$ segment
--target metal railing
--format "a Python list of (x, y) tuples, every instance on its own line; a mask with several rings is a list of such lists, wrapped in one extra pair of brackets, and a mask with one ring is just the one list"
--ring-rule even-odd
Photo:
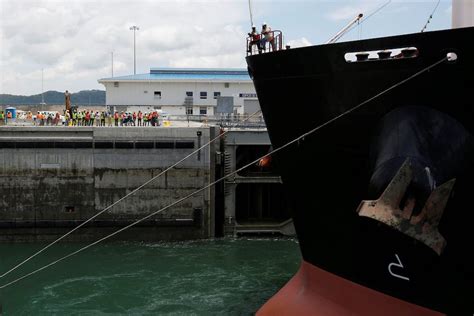
[[(161, 116), (158, 118), (161, 127), (163, 125), (163, 121), (188, 122), (196, 122), (211, 125), (218, 125), (224, 127), (234, 126), (238, 123), (239, 128), (266, 128), (266, 126), (262, 115), (257, 115), (250, 118), (250, 114), (244, 113), (246, 114), (227, 114), (205, 115), (171, 115)], [(6, 123), (3, 119), (0, 123), (0, 126), (69, 126), (65, 121), (46, 120), (20, 119), (9, 119)], [(106, 119), (104, 126), (112, 126), (116, 123), (112, 117)], [(99, 122), (94, 122), (94, 127), (100, 127)], [(136, 123), (131, 125), (136, 127)]]
[(270, 32), (270, 40), (267, 39), (264, 34), (258, 34), (255, 36), (251, 36), (247, 37), (246, 46), (247, 56), (252, 55), (281, 50), (283, 49), (283, 36), (281, 30), (275, 30)]
[(205, 115), (168, 115), (166, 119), (171, 121), (194, 122), (199, 122), (205, 124), (214, 125), (218, 125), (224, 127), (236, 126), (234, 125), (239, 122), (238, 126), (244, 128), (266, 128), (266, 126), (262, 115), (258, 115), (250, 118), (250, 114), (244, 113), (246, 114), (227, 114)]

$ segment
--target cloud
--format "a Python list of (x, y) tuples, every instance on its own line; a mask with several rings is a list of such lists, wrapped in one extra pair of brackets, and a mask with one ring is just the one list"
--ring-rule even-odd
[(118, 76), (133, 73), (133, 32), (128, 29), (132, 25), (137, 25), (141, 28), (136, 33), (136, 57), (138, 73), (148, 72), (150, 67), (170, 66), (203, 67), (243, 67), (245, 54), (245, 33), (240, 26), (248, 19), (247, 7), (243, 1), (194, 1), (190, 0), (168, 1), (140, 0), (136, 1), (108, 0), (97, 1), (65, 0), (0, 0), (0, 42), (1, 48), (0, 73), (0, 93), (36, 94), (41, 88), (41, 68), (45, 71), (45, 89), (61, 90), (104, 89), (97, 83), (97, 79), (111, 76), (111, 52), (114, 51), (114, 74)]
[(287, 45), (289, 45), (293, 48), (302, 47), (311, 46), (312, 44), (309, 40), (304, 37), (301, 38), (288, 41)]
[(359, 13), (363, 13), (365, 16), (369, 10), (372, 6), (368, 3), (365, 2), (358, 5), (346, 5), (335, 10), (329, 13), (328, 16), (329, 19), (335, 21), (349, 21), (356, 17)]
[[(359, 13), (363, 14), (365, 18), (372, 14), (377, 10), (384, 8), (385, 9), (390, 3), (394, 3), (398, 1), (386, 0), (381, 0), (377, 1), (369, 0), (363, 0), (355, 4), (343, 5), (334, 10), (331, 11), (327, 16), (330, 20), (335, 21), (346, 21), (348, 22), (355, 18)], [(403, 6), (397, 6), (397, 8), (406, 8)]]
[(197, 35), (201, 35), (204, 31), (200, 28), (192, 30), (191, 34), (187, 34), (187, 30), (182, 27), (158, 26), (145, 30), (139, 34), (139, 40), (147, 39), (144, 45), (146, 49), (153, 51), (166, 51), (184, 49), (192, 45), (196, 44), (199, 40)]
[[(137, 73), (146, 73), (152, 67), (245, 67), (246, 34), (249, 30), (248, 0), (4, 0), (0, 0), (0, 93), (35, 94), (41, 92), (41, 69), (44, 69), (44, 90), (74, 91), (86, 89), (104, 89), (97, 79), (111, 76), (111, 51), (114, 57), (114, 76), (129, 75), (133, 73), (133, 32), (128, 29), (132, 24), (141, 28), (136, 33), (136, 53)], [(253, 1), (253, 19), (258, 24), (265, 20), (275, 28), (281, 29), (292, 47), (306, 46), (330, 38), (360, 12), (370, 15), (388, 0), (295, 0)], [(432, 9), (433, 1), (422, 1), (394, 0), (382, 12), (363, 25), (364, 37), (384, 36), (418, 31)], [(438, 14), (430, 26), (444, 27), (450, 24), (449, 14)]]

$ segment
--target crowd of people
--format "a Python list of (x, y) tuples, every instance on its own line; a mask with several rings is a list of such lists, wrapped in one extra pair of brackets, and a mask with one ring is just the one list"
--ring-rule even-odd
[(115, 112), (113, 113), (105, 111), (92, 111), (85, 110), (81, 111), (72, 111), (72, 115), (66, 112), (65, 121), (67, 126), (160, 126), (159, 115), (157, 111), (146, 113), (140, 111), (136, 112)]
[[(38, 111), (35, 115), (30, 111), (21, 114), (23, 116), (16, 118), (23, 121), (30, 122), (34, 125), (43, 126), (110, 126), (160, 126), (160, 116), (157, 110), (146, 113), (140, 111), (136, 112), (118, 112), (83, 110), (79, 111), (75, 108), (74, 110), (66, 111), (64, 115), (62, 115), (56, 111)], [(0, 124), (8, 124), (8, 121), (12, 119), (11, 112), (6, 112), (0, 111)]]

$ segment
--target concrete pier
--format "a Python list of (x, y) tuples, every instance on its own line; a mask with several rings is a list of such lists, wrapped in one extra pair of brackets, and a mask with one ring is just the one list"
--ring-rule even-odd
[[(0, 128), (0, 242), (50, 241), (62, 235), (91, 217), (154, 177), (216, 136), (219, 131), (217, 127), (26, 127), (4, 126)], [(119, 234), (115, 239), (124, 240), (184, 240), (245, 234), (276, 233), (287, 235), (294, 233), (287, 203), (283, 191), (281, 180), (275, 167), (261, 168), (255, 165), (229, 177), (215, 186), (148, 219), (131, 229)], [(119, 229), (178, 200), (253, 161), (272, 150), (266, 129), (234, 128), (221, 140), (202, 150), (92, 221), (67, 238), (70, 242), (94, 240)]]
[[(83, 127), (17, 127), (5, 126), (0, 128), (0, 241), (44, 241), (53, 239), (102, 210), (196, 149), (215, 135), (216, 129), (212, 127), (200, 128), (166, 128), (120, 127), (109, 128)], [(116, 230), (177, 200), (214, 181), (216, 147), (213, 145), (201, 151), (121, 203), (117, 205), (77, 232), (70, 236), (69, 240), (80, 241), (95, 239)], [(142, 223), (138, 227), (117, 235), (117, 239), (152, 240), (170, 240), (206, 238), (214, 235), (214, 189), (211, 188), (173, 207)]]

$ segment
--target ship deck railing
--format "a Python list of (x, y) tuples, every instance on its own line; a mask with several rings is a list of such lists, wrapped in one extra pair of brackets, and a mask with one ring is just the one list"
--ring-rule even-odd
[(263, 33), (259, 35), (258, 39), (254, 40), (252, 36), (247, 37), (246, 46), (247, 56), (259, 54), (281, 50), (283, 49), (283, 33), (279, 30), (276, 30), (269, 32), (272, 36), (273, 39), (270, 41), (265, 41), (264, 45), (260, 46), (264, 37)]

